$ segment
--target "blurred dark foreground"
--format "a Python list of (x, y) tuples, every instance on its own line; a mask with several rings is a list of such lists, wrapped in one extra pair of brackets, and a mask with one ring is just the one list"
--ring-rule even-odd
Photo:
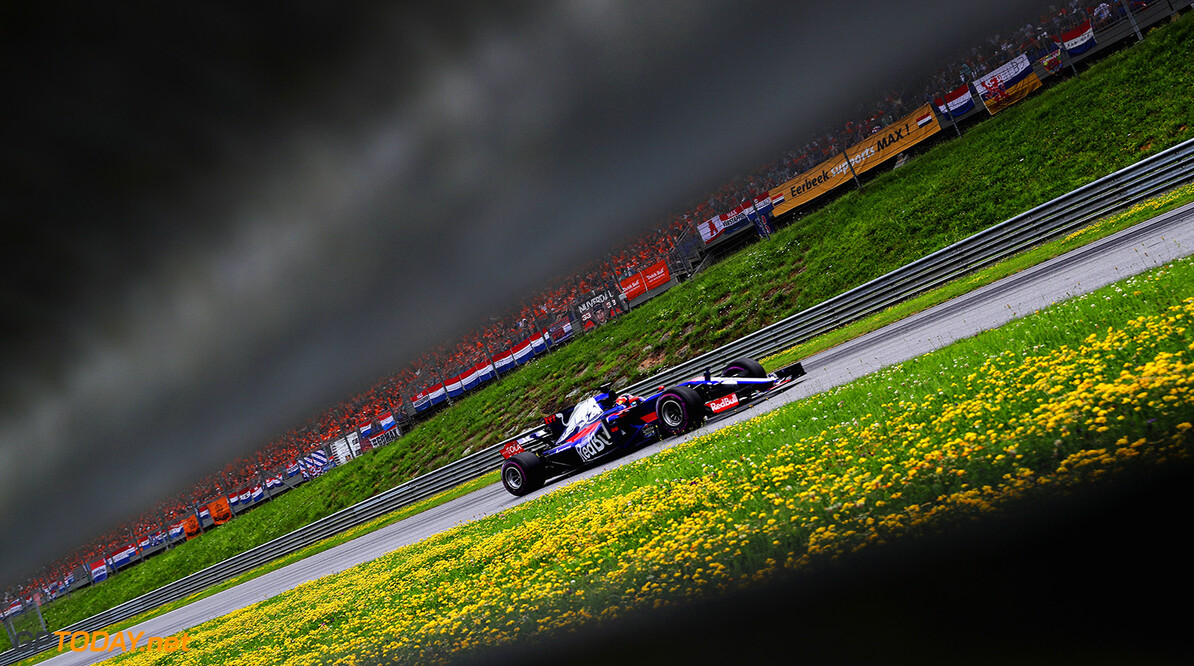
[(534, 645), (522, 645), (475, 656), (466, 664), (777, 664), (781, 663), (1116, 664), (1190, 664), (1188, 604), (1194, 589), (1186, 544), (1188, 489), (1194, 485), (1194, 465), (1183, 463), (1142, 473), (1067, 497), (1022, 502), (1012, 515), (971, 523), (927, 539), (876, 546), (817, 571), (787, 576), (744, 593), (665, 612), (648, 612)]

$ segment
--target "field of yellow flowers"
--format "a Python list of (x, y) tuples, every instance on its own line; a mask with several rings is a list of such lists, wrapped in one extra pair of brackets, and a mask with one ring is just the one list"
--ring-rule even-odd
[(1066, 492), (1132, 471), (1192, 456), (1194, 262), (1185, 260), (1046, 310), (944, 349), (561, 489), (508, 511), (450, 531), (191, 629), (188, 653), (133, 652), (116, 658), (117, 664), (195, 664), (438, 663), (515, 641), (542, 639), (645, 609), (674, 606), (757, 585), (782, 572), (816, 567), (868, 546), (929, 533), (961, 518), (1004, 512), (1017, 497)]

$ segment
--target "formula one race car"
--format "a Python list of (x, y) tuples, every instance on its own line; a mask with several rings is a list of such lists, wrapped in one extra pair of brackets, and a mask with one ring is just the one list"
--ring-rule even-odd
[[(710, 416), (723, 414), (761, 399), (791, 385), (806, 372), (799, 362), (768, 374), (756, 360), (744, 358), (728, 364), (720, 376), (712, 376), (708, 370), (704, 375), (668, 388), (660, 387), (654, 394), (644, 397), (620, 395), (608, 385), (600, 387), (598, 393), (559, 413), (545, 416), (544, 425), (506, 442), (501, 451), (505, 460), (501, 468), (502, 483), (511, 494), (521, 496), (540, 488), (548, 479), (581, 469), (634, 447), (687, 432), (698, 427)], [(522, 446), (542, 439), (550, 441), (546, 449), (539, 453), (527, 450)]]

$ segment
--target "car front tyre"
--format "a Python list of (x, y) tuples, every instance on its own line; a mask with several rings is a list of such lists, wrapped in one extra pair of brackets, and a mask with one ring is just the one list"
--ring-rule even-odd
[(678, 386), (667, 390), (656, 399), (656, 413), (658, 426), (665, 436), (673, 436), (685, 433), (698, 427), (704, 420), (704, 405), (696, 391), (686, 386)]

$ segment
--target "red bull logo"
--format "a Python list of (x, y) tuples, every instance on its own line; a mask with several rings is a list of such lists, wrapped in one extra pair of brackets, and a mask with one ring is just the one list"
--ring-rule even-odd
[(728, 395), (705, 403), (713, 413), (718, 413), (736, 407), (739, 403), (738, 396), (732, 393)]

